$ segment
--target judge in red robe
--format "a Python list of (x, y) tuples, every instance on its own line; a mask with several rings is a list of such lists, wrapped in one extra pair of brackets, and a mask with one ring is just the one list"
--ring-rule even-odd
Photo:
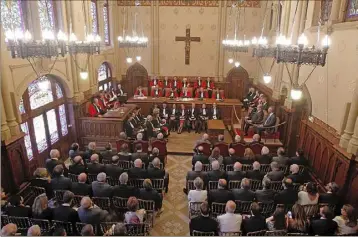
[(164, 81), (162, 82), (163, 86), (163, 88), (172, 88), (172, 84), (171, 80), (168, 79), (168, 77), (165, 77)]
[(194, 86), (195, 89), (200, 88), (205, 88), (206, 86), (205, 80), (204, 82), (201, 78), (202, 77), (197, 77), (199, 78), (195, 81)]
[(159, 79), (156, 77), (154, 77), (150, 82), (150, 87), (153, 87), (159, 85), (157, 86), (161, 87), (161, 83)]
[(177, 91), (172, 88), (169, 89), (171, 90), (167, 90), (165, 96), (165, 97), (170, 98), (177, 98), (178, 96), (178, 95)]
[(197, 91), (196, 89), (195, 98), (202, 98), (200, 99), (208, 98), (208, 94), (207, 91), (204, 91), (203, 87), (200, 87)]
[(217, 89), (212, 92), (212, 97), (210, 98), (220, 100), (226, 99), (224, 97), (224, 95), (223, 91), (220, 91), (218, 87)]
[(151, 92), (151, 96), (154, 97), (161, 97), (162, 95), (162, 90), (160, 90), (158, 85), (154, 87), (152, 87)]
[(181, 83), (181, 88), (183, 88), (190, 87), (190, 84), (187, 80), (187, 78), (183, 78), (182, 85)]
[(147, 96), (146, 90), (145, 92), (141, 86), (139, 86), (136, 91), (135, 94), (137, 96)]
[(174, 77), (174, 79), (172, 83), (172, 87), (178, 89), (180, 89), (182, 86), (181, 81), (178, 80), (177, 77)]
[(185, 98), (191, 98), (192, 96), (190, 90), (189, 92), (187, 87), (184, 87), (181, 93), (180, 97)]
[(102, 109), (100, 103), (99, 105), (99, 101), (98, 98), (94, 97), (91, 99), (91, 103), (88, 108), (88, 114), (92, 117), (100, 117), (105, 113)]

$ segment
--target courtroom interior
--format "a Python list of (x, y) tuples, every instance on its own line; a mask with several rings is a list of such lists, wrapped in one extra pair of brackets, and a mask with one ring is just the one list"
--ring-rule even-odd
[(1, 236), (47, 236), (273, 236), (358, 236), (358, 0), (1, 0), (0, 38), (1, 120)]

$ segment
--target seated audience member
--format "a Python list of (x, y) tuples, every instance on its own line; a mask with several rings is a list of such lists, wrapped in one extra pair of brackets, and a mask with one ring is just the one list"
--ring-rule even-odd
[(210, 117), (211, 115), (210, 119), (214, 120), (221, 119), (221, 114), (219, 108), (217, 108), (216, 103), (213, 103), (212, 108), (210, 112)]
[(32, 207), (32, 217), (36, 219), (43, 219), (52, 220), (53, 216), (53, 212), (51, 208), (48, 207), (48, 199), (45, 193), (42, 194), (38, 195), (34, 200)]
[(264, 119), (264, 113), (262, 109), (262, 105), (258, 105), (257, 107), (257, 111), (252, 114), (252, 116), (246, 117), (245, 120), (244, 130), (245, 132), (245, 136), (248, 136), (248, 131), (251, 125), (252, 126), (254, 124), (262, 124)]
[(140, 86), (136, 89), (135, 96), (137, 96), (142, 97), (147, 96), (147, 92)]
[(186, 127), (187, 127), (189, 134), (191, 131), (191, 129), (195, 130), (197, 134), (199, 130), (199, 112), (197, 108), (194, 106), (196, 106), (195, 103), (191, 103), (191, 108), (187, 110), (187, 114)]
[(190, 84), (191, 83), (187, 81), (187, 78), (183, 78), (182, 85), (181, 83), (182, 87), (182, 88), (186, 88), (191, 87)]
[(77, 211), (71, 207), (73, 199), (74, 199), (74, 193), (70, 192), (71, 191), (66, 191), (63, 196), (63, 203), (55, 208), (53, 210), (53, 219), (55, 220), (68, 222), (75, 223), (80, 221), (79, 218)]
[(46, 190), (46, 194), (49, 198), (52, 197), (52, 188), (50, 184), (50, 181), (47, 170), (46, 168), (37, 168), (34, 172), (34, 177), (35, 178), (31, 179), (30, 184), (31, 186), (40, 187), (44, 188)]
[(102, 116), (105, 112), (105, 108), (102, 107), (100, 103), (98, 98), (96, 97), (92, 97), (91, 100), (91, 102), (88, 107), (88, 113), (90, 117), (102, 117)]
[(214, 219), (210, 217), (209, 212), (210, 208), (207, 202), (203, 202), (200, 207), (200, 211), (201, 215), (194, 218), (190, 220), (189, 226), (190, 230), (190, 235), (193, 235), (193, 231), (210, 232), (214, 232), (214, 235), (218, 236), (218, 222)]
[(117, 86), (117, 90), (115, 92), (117, 97), (122, 96), (126, 95), (125, 94), (125, 93), (121, 85), (121, 84), (118, 83)]
[(284, 177), (284, 172), (279, 169), (279, 164), (277, 162), (273, 161), (272, 163), (271, 161), (270, 167), (271, 165), (271, 170), (270, 172), (266, 174), (266, 178), (267, 177), (272, 181), (282, 181)]
[(15, 236), (17, 233), (17, 226), (15, 224), (11, 223), (10, 223), (6, 225), (1, 229), (1, 236)]
[(115, 155), (112, 157), (112, 161), (111, 164), (106, 164), (105, 167), (105, 172), (109, 177), (117, 179), (124, 171), (124, 169), (120, 167), (120, 161), (119, 156)]
[(179, 111), (176, 107), (176, 104), (174, 104), (173, 103), (172, 108), (169, 115), (169, 128), (168, 126), (169, 132), (172, 131), (176, 131), (178, 129), (179, 123)]
[(66, 230), (62, 227), (58, 227), (54, 229), (52, 235), (53, 236), (67, 236)]
[(111, 218), (110, 217), (108, 211), (104, 210), (93, 204), (91, 199), (86, 196), (82, 198), (81, 202), (81, 206), (77, 210), (80, 221), (80, 222), (88, 224), (97, 225), (98, 225), (102, 222), (104, 222)]
[(284, 210), (284, 208), (280, 207), (276, 207), (276, 209), (271, 217), (267, 218), (266, 220), (267, 226), (269, 231), (281, 230), (285, 230), (286, 228), (286, 220)]
[(199, 118), (198, 125), (200, 125), (199, 130), (199, 134), (202, 130), (203, 131), (207, 132), (208, 126), (208, 120), (210, 116), (209, 115), (209, 109), (207, 108), (205, 103), (203, 103), (202, 106), (199, 111)]
[(262, 181), (263, 190), (256, 190), (255, 193), (255, 198), (257, 202), (261, 202), (265, 203), (272, 202), (274, 199), (276, 192), (272, 189), (271, 188), (271, 183), (269, 179), (268, 178), (264, 178)]
[(261, 166), (259, 162), (255, 161), (253, 164), (253, 168), (252, 170), (248, 170), (246, 173), (246, 177), (249, 179), (256, 180), (262, 180), (264, 178), (265, 174), (265, 173), (260, 171)]
[(155, 138), (158, 132), (159, 132), (160, 128), (155, 127), (153, 123), (153, 117), (150, 115), (148, 115), (147, 118), (145, 126), (146, 126), (147, 131), (147, 135), (149, 142), (154, 136)]
[(252, 142), (251, 140), (250, 145), (258, 144), (262, 144), (260, 135), (258, 134), (254, 134), (252, 138)]
[(125, 236), (129, 235), (127, 233), (127, 229), (124, 223), (118, 223), (114, 226), (113, 231), (113, 235), (116, 236)]
[(296, 152), (296, 156), (291, 158), (290, 159), (290, 164), (294, 164), (306, 166), (308, 165), (307, 159), (304, 156), (304, 152), (300, 147)]
[(221, 166), (223, 163), (223, 158), (221, 154), (220, 153), (220, 149), (217, 147), (215, 147), (212, 151), (212, 152), (209, 158), (209, 162), (212, 163), (214, 161), (218, 161)]
[(127, 204), (128, 211), (125, 213), (124, 218), (125, 216), (124, 222), (128, 224), (136, 224), (143, 223), (146, 212), (144, 209), (139, 209), (139, 203), (137, 198), (135, 197), (129, 197)]
[(203, 98), (208, 98), (208, 96), (207, 91), (204, 91), (204, 87), (203, 89), (201, 86), (199, 90), (196, 90), (195, 97), (196, 98), (205, 99)]
[(111, 143), (107, 143), (105, 147), (105, 151), (101, 152), (102, 157), (105, 161), (106, 160), (110, 161), (115, 154), (116, 156), (116, 153), (112, 150), (112, 146)]
[(92, 190), (94, 198), (95, 197), (112, 197), (113, 187), (106, 182), (106, 173), (102, 172), (97, 175), (97, 181), (93, 181), (91, 187), (92, 185)]
[(41, 230), (39, 226), (37, 225), (33, 225), (28, 229), (27, 234), (27, 236), (41, 236)]
[(50, 182), (53, 191), (54, 190), (71, 190), (72, 186), (72, 183), (70, 179), (66, 177), (63, 176), (64, 170), (62, 165), (57, 165), (53, 170), (53, 177)]
[(312, 182), (308, 182), (304, 189), (304, 190), (299, 192), (298, 195), (298, 201), (297, 203), (301, 205), (309, 205), (316, 204), (318, 203), (319, 195), (317, 187), (317, 184)]
[(223, 100), (225, 99), (224, 94), (220, 92), (219, 88), (218, 88), (212, 92), (212, 97), (210, 98), (218, 100)]
[(208, 182), (211, 181), (218, 181), (220, 179), (225, 179), (226, 177), (225, 171), (221, 170), (220, 169), (220, 165), (218, 161), (213, 161), (211, 164), (212, 170), (208, 172), (207, 173), (207, 178)]
[(257, 156), (259, 157), (257, 159), (260, 164), (270, 164), (272, 162), (272, 158), (269, 154), (270, 152), (268, 148), (269, 147), (264, 146), (263, 148), (262, 146), (261, 152), (261, 156)]
[(209, 140), (209, 135), (206, 133), (204, 133), (202, 137), (196, 141), (195, 146), (194, 148), (203, 143), (205, 143), (211, 145), (211, 142)]
[(261, 136), (261, 134), (263, 131), (272, 132), (273, 130), (272, 126), (275, 126), (276, 122), (276, 115), (274, 113), (274, 107), (270, 106), (268, 109), (268, 115), (266, 119), (262, 124), (258, 125), (257, 129), (257, 133)]
[(214, 82), (212, 82), (210, 77), (208, 77), (203, 83), (205, 89), (207, 89), (209, 98), (211, 98), (213, 93), (211, 92), (214, 90), (215, 86)]
[(293, 183), (297, 183), (302, 184), (305, 182), (303, 175), (299, 173), (299, 166), (297, 164), (293, 164), (290, 166), (290, 170), (291, 174), (286, 177), (290, 178), (293, 182)]
[(156, 157), (152, 162), (152, 167), (149, 167), (147, 171), (148, 178), (151, 179), (164, 179), (164, 184), (166, 194), (168, 191), (169, 177), (169, 173), (162, 169), (160, 167), (161, 162), (160, 162), (159, 158)]
[(150, 164), (150, 162), (151, 162), (156, 158), (160, 158), (158, 157), (162, 158), (161, 161), (163, 164), (164, 166), (164, 157), (163, 159), (160, 155), (160, 152), (158, 148), (157, 147), (153, 147), (155, 148), (152, 148), (152, 152), (147, 159), (144, 160), (147, 160), (146, 165), (147, 168)]
[(274, 161), (278, 163), (280, 165), (287, 166), (289, 163), (289, 158), (285, 156), (285, 151), (283, 147), (279, 147), (281, 148), (278, 148), (277, 152), (277, 156), (272, 158), (272, 161)]
[(196, 155), (195, 153), (192, 159), (192, 165), (193, 167), (195, 163), (199, 161), (200, 162), (203, 164), (209, 164), (209, 157), (207, 156), (203, 153), (204, 149), (203, 146), (199, 146), (197, 149)]
[(213, 189), (209, 190), (208, 199), (208, 200), (210, 207), (213, 202), (220, 203), (225, 203), (230, 200), (235, 200), (233, 195), (231, 191), (227, 189), (227, 183), (225, 179), (220, 179), (218, 182), (218, 189)]
[(230, 143), (229, 148), (233, 148), (236, 144), (240, 143), (241, 144), (245, 144), (245, 142), (241, 136), (239, 135), (235, 135), (234, 140), (234, 142), (232, 143)]
[(97, 154), (93, 154), (90, 159), (91, 161), (91, 163), (87, 165), (88, 174), (98, 174), (105, 171), (105, 167), (104, 165), (99, 163), (99, 155)]
[(243, 171), (242, 170), (242, 164), (239, 162), (235, 162), (234, 166), (233, 167), (233, 171), (227, 171), (227, 180), (228, 182), (233, 181), (239, 181), (245, 178), (246, 173)]
[(198, 77), (196, 81), (194, 83), (194, 88), (198, 89), (197, 88), (205, 87), (203, 80), (202, 81), (201, 77)]
[(126, 134), (130, 139), (136, 136), (136, 134), (138, 130), (135, 125), (135, 121), (133, 116), (130, 116), (127, 120), (124, 125), (124, 129)]
[(203, 165), (200, 161), (196, 161), (195, 165), (194, 166), (194, 170), (192, 171), (188, 171), (187, 175), (186, 176), (186, 180), (194, 180), (198, 177), (200, 177), (204, 182), (205, 185), (207, 174), (206, 172), (202, 170), (203, 166)]
[(178, 97), (178, 93), (177, 90), (173, 89), (175, 88), (171, 88), (167, 90), (166, 89), (165, 97), (170, 98), (176, 98)]
[(235, 150), (233, 148), (229, 148), (229, 151), (228, 149), (229, 154), (228, 156), (224, 158), (223, 163), (225, 167), (228, 165), (232, 165), (236, 162), (238, 158), (235, 155)]
[(92, 225), (90, 224), (88, 224), (84, 226), (81, 231), (81, 236), (95, 236), (94, 229)]
[(132, 155), (129, 151), (129, 149), (128, 144), (125, 143), (121, 145), (120, 152), (118, 153), (119, 159), (119, 160), (124, 161), (131, 161), (132, 157), (130, 156)]
[(55, 149), (52, 149), (50, 152), (50, 159), (47, 159), (45, 165), (48, 172), (51, 176), (52, 178), (53, 174), (53, 171), (54, 167), (58, 165), (62, 165), (64, 170), (66, 167), (63, 162), (59, 160), (60, 158), (60, 154), (59, 150)]
[(19, 195), (11, 195), (8, 201), (8, 205), (5, 209), (5, 211), (6, 215), (10, 216), (21, 217), (31, 217), (32, 213), (32, 211), (30, 207), (23, 204), (23, 197)]
[(145, 179), (143, 182), (143, 188), (139, 190), (139, 198), (143, 200), (151, 200), (155, 202), (155, 210), (159, 212), (160, 213), (162, 212), (161, 207), (162, 209), (162, 196), (154, 189), (153, 188), (152, 183), (150, 179)]
[(328, 206), (324, 206), (320, 208), (320, 219), (313, 220), (311, 221), (310, 230), (310, 235), (333, 236), (336, 232), (338, 227), (337, 222), (333, 221), (333, 214), (331, 210), (330, 210)]
[(297, 204), (292, 205), (291, 216), (288, 216), (287, 221), (287, 231), (290, 233), (307, 233), (309, 230), (309, 222), (308, 220), (305, 212), (303, 206)]
[(141, 160), (139, 159), (138, 159), (134, 161), (134, 167), (129, 169), (128, 172), (129, 178), (132, 179), (143, 179), (147, 178), (147, 174), (148, 175), (146, 170), (142, 168), (143, 164)]
[(293, 188), (292, 181), (291, 179), (287, 178), (286, 177), (283, 181), (283, 190), (277, 193), (277, 194), (275, 197), (275, 203), (278, 204), (284, 204), (291, 205), (295, 204), (298, 199), (298, 195), (297, 191)]
[(252, 165), (255, 160), (255, 155), (252, 150), (251, 148), (245, 148), (244, 156), (241, 158), (239, 158), (239, 161), (243, 164)]
[(90, 160), (92, 155), (94, 154), (98, 154), (99, 158), (101, 158), (100, 152), (99, 154), (96, 150), (96, 143), (94, 142), (90, 142), (88, 145), (88, 147), (86, 151), (83, 155), (83, 159), (86, 161), (89, 161)]
[(348, 204), (343, 206), (341, 210), (341, 215), (334, 218), (333, 221), (337, 222), (338, 228), (336, 232), (337, 235), (342, 235), (357, 234), (358, 231), (357, 218), (354, 207)]
[(233, 192), (234, 198), (235, 200), (246, 201), (253, 201), (255, 198), (255, 191), (254, 193), (251, 189), (250, 191), (250, 180), (246, 178), (243, 178), (241, 182), (241, 188), (239, 189), (232, 189), (232, 194)]
[(242, 226), (242, 231), (245, 236), (247, 233), (259, 231), (264, 230), (267, 228), (265, 218), (261, 213), (260, 207), (258, 203), (257, 202), (253, 202), (250, 207), (251, 215), (249, 218), (243, 219)]
[(119, 176), (119, 180), (120, 184), (119, 185), (114, 187), (113, 190), (113, 196), (118, 197), (124, 198), (128, 198), (132, 196), (137, 196), (138, 194), (138, 190), (134, 187), (128, 185), (128, 174), (125, 172)]
[(73, 165), (72, 163), (69, 167), (69, 173), (73, 174), (78, 175), (81, 173), (87, 172), (87, 170), (84, 164), (84, 162), (81, 156), (75, 156), (73, 160)]
[(92, 196), (92, 191), (91, 184), (88, 184), (86, 183), (87, 179), (87, 174), (85, 173), (80, 173), (78, 177), (78, 182), (76, 182), (72, 183), (72, 190), (75, 195), (86, 196)]
[(226, 203), (226, 207), (225, 209), (226, 213), (217, 217), (217, 219), (219, 223), (219, 228), (221, 233), (226, 232), (238, 232), (241, 230), (242, 216), (239, 214), (235, 214), (236, 206), (235, 202), (233, 201), (229, 201)]
[(199, 177), (197, 177), (194, 181), (195, 190), (190, 190), (188, 194), (188, 202), (203, 202), (207, 200), (207, 191), (203, 189), (204, 184), (202, 179)]
[(339, 186), (334, 182), (329, 182), (325, 187), (327, 191), (326, 193), (320, 193), (319, 198), (319, 203), (325, 203), (333, 205), (337, 205), (339, 202), (340, 197), (338, 196)]
[(79, 146), (79, 144), (78, 143), (75, 143), (71, 144), (71, 146), (69, 152), (69, 157), (72, 159), (76, 157), (76, 156), (80, 156), (82, 157), (84, 153), (80, 151)]

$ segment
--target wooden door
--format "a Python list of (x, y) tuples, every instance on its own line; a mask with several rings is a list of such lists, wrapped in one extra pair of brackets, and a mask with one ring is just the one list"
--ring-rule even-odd
[(240, 67), (237, 67), (239, 68), (233, 67), (228, 73), (226, 78), (226, 82), (230, 83), (231, 87), (229, 87), (229, 91), (228, 92), (229, 98), (233, 98), (238, 99), (242, 101), (248, 89), (249, 82), (250, 84), (249, 77), (247, 72), (244, 68)]

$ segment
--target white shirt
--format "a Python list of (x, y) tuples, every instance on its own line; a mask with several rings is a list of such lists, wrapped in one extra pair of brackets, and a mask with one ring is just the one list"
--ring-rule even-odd
[(154, 85), (157, 85), (157, 80), (154, 80)]
[(167, 114), (166, 109), (167, 108), (163, 108), (163, 115), (166, 115)]
[(204, 93), (202, 92), (200, 92), (200, 98), (203, 98), (204, 97)]
[(95, 104), (93, 104), (97, 112), (101, 112), (100, 111), (99, 107)]
[(207, 191), (205, 190), (190, 190), (188, 194), (188, 201), (191, 202), (203, 202), (207, 200)]
[(132, 128), (134, 128), (133, 124), (130, 122), (129, 123)]
[(194, 111), (196, 110), (192, 108), (191, 111), (191, 116), (194, 116)]
[(297, 203), (301, 205), (313, 205), (318, 204), (319, 195), (317, 194), (315, 199), (313, 200), (310, 199), (308, 193), (305, 191), (300, 191), (298, 194), (298, 199)]
[(217, 93), (217, 99), (220, 99), (220, 95), (221, 94)]
[(187, 87), (187, 83), (183, 83), (183, 86), (184, 88)]
[(207, 81), (207, 88), (210, 88), (210, 81)]
[(165, 86), (169, 85), (168, 84), (168, 81), (166, 79), (165, 81)]
[(182, 116), (186, 115), (185, 114), (185, 111), (183, 109), (182, 111)]
[(203, 115), (206, 115), (206, 109), (203, 109)]
[(172, 111), (172, 115), (176, 115), (175, 114), (176, 109), (173, 109)]
[(187, 91), (185, 91), (184, 94), (184, 96), (187, 96)]
[(350, 227), (346, 225), (346, 221), (340, 216), (337, 216), (333, 219), (336, 223), (337, 221), (338, 228), (336, 234), (341, 235), (352, 234), (356, 233), (356, 231), (354, 227)]
[(176, 88), (177, 84), (177, 81), (175, 79), (174, 81), (174, 85)]
[(213, 110), (213, 115), (216, 115), (217, 114), (216, 109), (215, 107)]
[(119, 95), (122, 95), (123, 93), (122, 89), (119, 89), (119, 93), (120, 91)]
[(198, 85), (201, 86), (201, 80), (198, 80)]
[(239, 232), (241, 228), (242, 218), (241, 214), (227, 213), (217, 217), (218, 222), (219, 224), (220, 232)]
[(265, 126), (271, 116), (274, 114), (272, 113), (270, 113), (270, 114), (267, 118), (264, 124)]
[(158, 95), (158, 90), (155, 90), (155, 95)]

